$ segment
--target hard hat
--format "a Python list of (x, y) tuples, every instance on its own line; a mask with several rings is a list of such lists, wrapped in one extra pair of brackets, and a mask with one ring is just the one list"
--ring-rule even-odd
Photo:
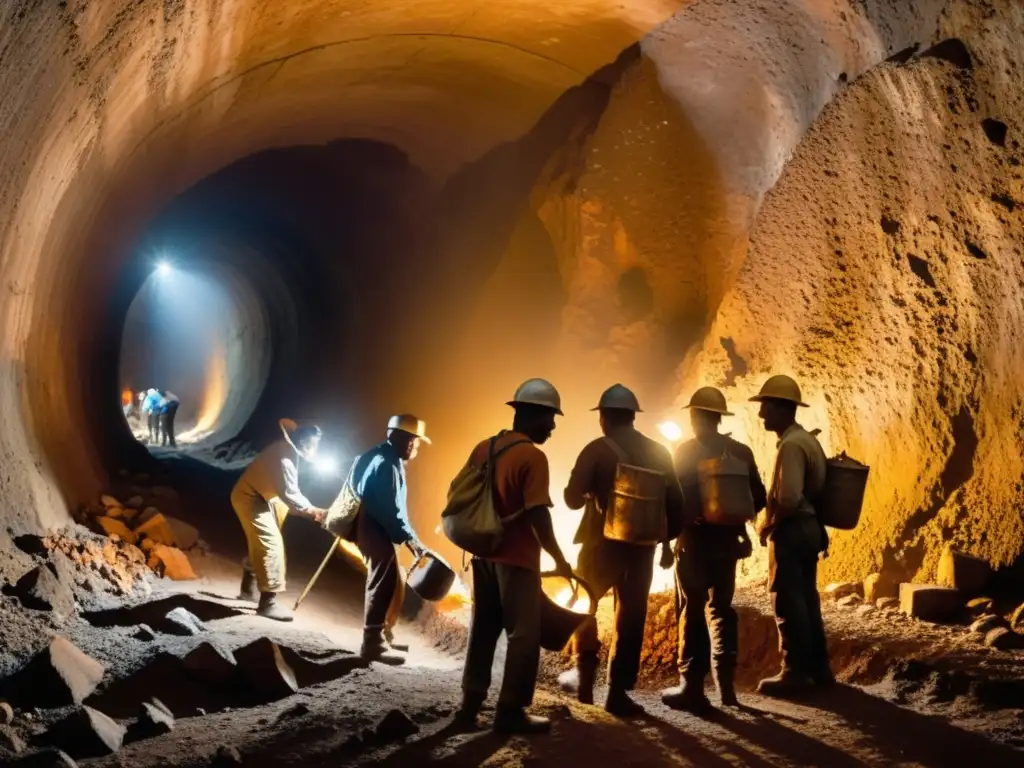
[(616, 384), (604, 391), (600, 398), (598, 405), (591, 411), (597, 411), (603, 409), (615, 409), (626, 410), (634, 412), (642, 412), (635, 394), (631, 390), (620, 384)]
[(793, 402), (802, 407), (809, 407), (803, 401), (799, 386), (795, 380), (785, 375), (776, 375), (769, 378), (764, 384), (758, 394), (750, 399), (753, 403), (771, 399)]
[(405, 432), (418, 438), (425, 443), (429, 445), (431, 441), (426, 434), (425, 422), (410, 414), (393, 415), (388, 422), (388, 430), (397, 430)]
[(513, 398), (507, 405), (512, 406), (526, 404), (542, 406), (552, 409), (559, 415), (563, 415), (560, 405), (560, 395), (553, 385), (544, 379), (534, 378), (526, 381), (518, 387)]
[(733, 414), (728, 411), (726, 399), (723, 393), (716, 388), (708, 386), (699, 389), (694, 392), (689, 403), (683, 409), (696, 409), (719, 414), (725, 416), (732, 416)]

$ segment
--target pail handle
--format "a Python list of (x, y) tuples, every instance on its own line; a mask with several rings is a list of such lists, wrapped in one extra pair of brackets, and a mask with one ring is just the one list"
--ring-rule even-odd
[[(587, 582), (573, 571), (572, 577), (567, 579), (571, 585), (575, 582), (573, 589), (573, 597), (572, 601), (568, 607), (571, 608), (575, 603), (578, 598), (579, 589), (581, 588), (586, 592), (589, 599), (589, 607), (588, 611), (590, 615), (596, 614), (597, 606), (597, 601), (593, 591)], [(542, 571), (540, 577), (552, 577), (567, 578), (555, 571)]]

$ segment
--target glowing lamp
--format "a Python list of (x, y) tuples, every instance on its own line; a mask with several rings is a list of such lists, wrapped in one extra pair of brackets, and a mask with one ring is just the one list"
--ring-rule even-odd
[(676, 422), (670, 421), (664, 421), (657, 425), (658, 430), (664, 439), (671, 443), (678, 442), (682, 437), (682, 429)]
[(337, 476), (339, 465), (335, 456), (324, 456), (316, 458), (313, 462), (313, 467), (318, 474), (325, 476)]
[(172, 269), (170, 264), (166, 261), (162, 260), (157, 263), (156, 270), (157, 274), (162, 277), (169, 275)]

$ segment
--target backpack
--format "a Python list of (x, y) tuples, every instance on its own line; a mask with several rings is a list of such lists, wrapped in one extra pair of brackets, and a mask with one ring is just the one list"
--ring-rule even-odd
[(609, 437), (604, 437), (605, 442), (614, 452), (618, 460), (605, 518), (603, 534), (606, 539), (641, 545), (657, 544), (668, 539), (668, 522), (666, 510), (666, 479), (663, 472), (638, 465), (621, 446)]
[(500, 455), (513, 446), (531, 441), (519, 439), (495, 451), (495, 443), (505, 432), (489, 439), (487, 460), (481, 467), (475, 466), (472, 456), (451, 483), (446, 506), (441, 515), (443, 531), (451, 542), (465, 551), (476, 556), (485, 557), (495, 552), (501, 542), (505, 526), (522, 514), (525, 509), (504, 518), (498, 514), (494, 501), (494, 463)]

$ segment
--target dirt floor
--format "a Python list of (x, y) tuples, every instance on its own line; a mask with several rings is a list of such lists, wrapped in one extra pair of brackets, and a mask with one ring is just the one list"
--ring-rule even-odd
[[(102, 575), (89, 591), (76, 586), (79, 614), (65, 618), (24, 608), (13, 596), (2, 597), (0, 675), (9, 675), (58, 633), (106, 667), (102, 684), (84, 703), (130, 727), (124, 746), (115, 754), (78, 760), (87, 766), (328, 765), (561, 765), (568, 760), (650, 765), (961, 765), (968, 754), (979, 765), (1021, 765), (1024, 755), (1024, 653), (988, 649), (962, 625), (928, 625), (890, 610), (825, 605), (835, 668), (844, 685), (795, 703), (767, 700), (751, 692), (758, 678), (777, 669), (775, 632), (763, 586), (745, 587), (735, 600), (741, 617), (741, 709), (721, 711), (703, 721), (662, 706), (656, 689), (673, 681), (674, 606), (670, 595), (652, 596), (641, 689), (635, 694), (649, 714), (633, 722), (616, 721), (599, 708), (579, 705), (560, 694), (553, 681), (567, 660), (555, 654), (545, 654), (536, 708), (554, 719), (552, 734), (534, 738), (502, 738), (485, 731), (456, 734), (449, 725), (458, 701), (465, 609), (441, 617), (420, 609), (418, 620), (400, 625), (400, 637), (413, 643), (406, 667), (367, 665), (353, 655), (360, 637), (361, 587), (357, 574), (341, 561), (332, 564), (289, 626), (256, 618), (252, 606), (236, 601), (242, 540), (227, 504), (211, 503), (234, 476), (173, 461), (165, 463), (167, 475), (144, 482), (176, 485), (182, 494), (173, 501), (174, 513), (200, 526), (206, 545), (189, 553), (198, 581), (170, 582), (147, 576), (124, 589)], [(234, 653), (261, 638), (273, 640), (296, 677), (297, 693), (268, 691), (215, 680), (188, 670), (181, 660), (204, 642)], [(285, 529), (291, 556), (288, 601), (297, 596), (328, 546), (319, 530), (296, 520)], [(12, 730), (29, 744), (23, 754), (52, 740), (53, 727), (77, 707), (17, 707)], [(175, 715), (171, 732), (133, 741), (140, 706), (156, 697)], [(172, 635), (164, 618), (172, 608), (187, 608), (203, 625), (196, 635)], [(416, 618), (418, 606), (410, 599), (406, 615)], [(609, 606), (601, 604), (602, 624), (607, 624)]]

